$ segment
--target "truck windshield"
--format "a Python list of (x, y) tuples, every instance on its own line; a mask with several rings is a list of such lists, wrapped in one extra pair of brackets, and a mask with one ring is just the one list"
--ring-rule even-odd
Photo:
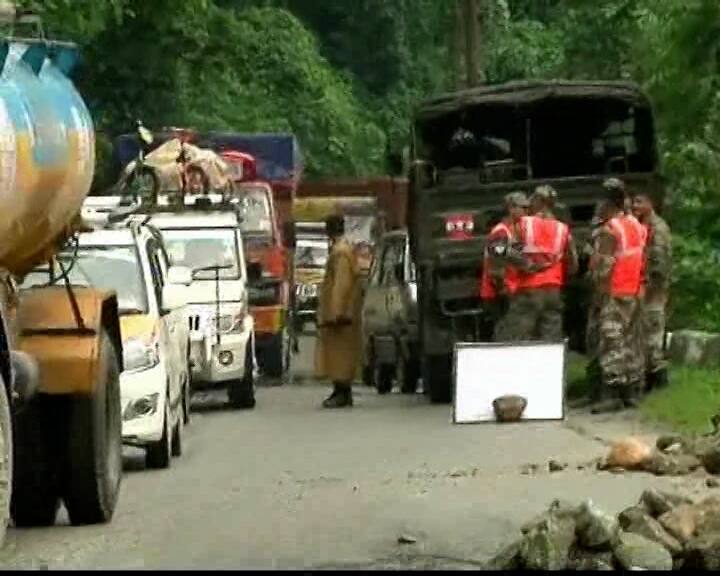
[(256, 187), (254, 188), (241, 188), (237, 194), (242, 219), (241, 228), (244, 233), (253, 233), (272, 234), (272, 223), (271, 206), (267, 194), (267, 189)]
[(216, 266), (221, 267), (219, 277), (223, 280), (236, 280), (240, 278), (240, 264), (238, 247), (235, 229), (218, 228), (216, 229), (166, 229), (161, 231), (167, 252), (173, 265), (186, 267), (195, 271), (193, 275), (196, 280), (214, 280), (215, 272), (211, 270), (202, 271), (201, 269)]
[[(119, 312), (123, 314), (148, 314), (148, 300), (146, 287), (135, 247), (124, 247), (88, 246), (79, 249), (75, 258), (75, 254), (63, 253), (58, 257), (69, 271), (70, 283), (75, 286), (91, 287), (103, 290), (111, 290), (117, 293)], [(48, 284), (49, 274), (47, 269), (38, 269), (26, 277), (23, 283), (24, 288)], [(61, 273), (56, 268), (56, 274)]]
[(298, 241), (296, 248), (296, 266), (300, 268), (307, 268), (324, 269), (328, 259), (328, 247), (327, 242), (317, 241)]

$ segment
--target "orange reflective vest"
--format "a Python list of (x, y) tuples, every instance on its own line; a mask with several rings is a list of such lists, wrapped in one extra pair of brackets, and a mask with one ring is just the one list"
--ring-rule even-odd
[[(488, 236), (486, 243), (481, 281), (480, 295), (483, 300), (490, 301), (496, 299), (498, 295), (492, 280), (490, 272), (490, 255), (487, 247), (491, 241), (504, 237), (510, 241), (514, 241), (514, 235), (511, 227), (503, 222), (499, 222), (492, 230)], [(513, 267), (508, 265), (505, 269), (504, 280), (505, 289), (508, 294), (513, 294), (517, 291), (519, 278), (519, 272)]]
[(607, 228), (616, 240), (615, 261), (610, 282), (610, 294), (615, 297), (635, 297), (639, 295), (643, 279), (644, 261), (644, 253), (648, 236), (647, 228), (641, 224), (632, 216), (621, 216), (611, 219), (607, 224)]
[(520, 275), (520, 290), (543, 288), (562, 288), (566, 281), (566, 261), (565, 257), (570, 237), (569, 227), (563, 223), (552, 218), (543, 218), (535, 216), (521, 218), (521, 239), (524, 247), (523, 251), (530, 262), (547, 265), (547, 267), (536, 273)]

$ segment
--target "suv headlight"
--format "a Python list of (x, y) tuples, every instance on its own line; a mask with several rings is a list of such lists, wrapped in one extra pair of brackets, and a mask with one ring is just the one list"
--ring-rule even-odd
[(123, 343), (123, 357), (124, 367), (126, 371), (141, 371), (153, 368), (159, 364), (159, 344), (155, 338), (149, 342), (139, 338), (130, 338)]
[(144, 396), (129, 403), (123, 414), (123, 420), (128, 421), (142, 417), (149, 416), (156, 413), (158, 404), (159, 396), (158, 392), (145, 396)]

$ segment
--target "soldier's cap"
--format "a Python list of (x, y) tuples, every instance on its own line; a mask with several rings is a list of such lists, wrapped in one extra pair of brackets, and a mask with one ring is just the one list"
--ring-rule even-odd
[(536, 188), (532, 196), (533, 199), (539, 199), (545, 201), (556, 200), (558, 196), (557, 192), (552, 186), (548, 185), (541, 185)]
[(505, 199), (506, 205), (520, 207), (525, 208), (529, 207), (530, 203), (526, 194), (522, 192), (517, 191), (506, 195)]
[(624, 181), (617, 178), (610, 178), (605, 180), (603, 184), (603, 188), (608, 191), (618, 191), (625, 192), (626, 187)]

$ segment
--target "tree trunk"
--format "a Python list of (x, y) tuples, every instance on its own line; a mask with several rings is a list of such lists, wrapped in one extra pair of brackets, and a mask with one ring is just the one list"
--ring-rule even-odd
[(479, 83), (479, 67), (478, 63), (479, 49), (479, 13), (477, 0), (465, 0), (464, 5), (465, 9), (464, 11), (466, 42), (466, 56), (465, 60), (467, 71), (467, 82), (469, 87), (476, 87)]
[(453, 46), (454, 72), (456, 87), (458, 90), (467, 87), (467, 82), (465, 65), (466, 43), (464, 9), (464, 0), (455, 0), (454, 4), (455, 16), (455, 28), (453, 38)]

